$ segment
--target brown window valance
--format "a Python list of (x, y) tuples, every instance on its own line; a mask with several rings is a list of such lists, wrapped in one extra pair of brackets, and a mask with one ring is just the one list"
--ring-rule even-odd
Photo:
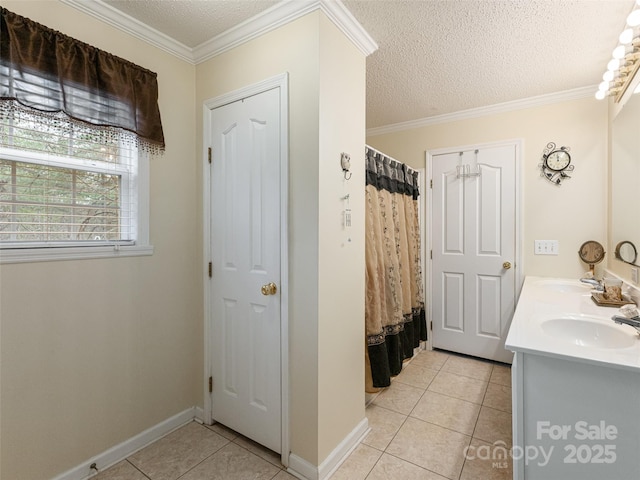
[(5, 112), (60, 116), (61, 111), (74, 121), (79, 121), (97, 127), (123, 129), (134, 134), (139, 145), (154, 152), (162, 151), (165, 145), (158, 103), (157, 77), (155, 73), (9, 11), (0, 7), (0, 113)]

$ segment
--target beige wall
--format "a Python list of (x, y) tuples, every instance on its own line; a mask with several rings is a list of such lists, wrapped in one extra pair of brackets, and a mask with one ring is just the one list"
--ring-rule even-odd
[[(365, 56), (323, 15), (321, 19), (320, 70), (320, 102), (319, 209), (319, 360), (319, 461), (324, 460), (364, 417), (364, 241), (364, 197), (365, 171), (364, 151), (365, 133)], [(341, 170), (339, 157), (343, 151), (351, 155), (351, 178), (347, 182)], [(343, 228), (343, 212), (345, 195), (349, 195), (349, 206), (352, 211), (352, 227)]]
[[(363, 355), (364, 281), (363, 261), (364, 227), (362, 222), (364, 206), (360, 191), (351, 206), (357, 219), (350, 246), (343, 246), (344, 233), (339, 229), (343, 204), (339, 199), (352, 186), (343, 184), (339, 160), (341, 151), (350, 151), (359, 163), (357, 153), (364, 149), (364, 58), (322, 14), (317, 11), (197, 66), (196, 101), (199, 106), (206, 100), (285, 72), (289, 73), (289, 266), (290, 430), (291, 452), (313, 465), (318, 465), (364, 417)], [(202, 142), (202, 123), (199, 119), (197, 144)], [(352, 180), (352, 184), (363, 181), (361, 171)], [(348, 73), (341, 78), (341, 68)]]
[(200, 277), (201, 257), (192, 245), (198, 234), (196, 213), (199, 202), (196, 192), (195, 92), (195, 67), (60, 3), (48, 1), (4, 1), (3, 7), (122, 57), (158, 73), (160, 105), (167, 147), (165, 156), (152, 160), (150, 168), (150, 240), (156, 249), (153, 256), (145, 257), (4, 265), (0, 266), (1, 402), (1, 478), (8, 480), (48, 479), (202, 401), (202, 309)]
[[(425, 151), (439, 148), (460, 146), (512, 139), (523, 139), (523, 153), (520, 166), (521, 176), (523, 269), (524, 275), (534, 275), (578, 278), (588, 268), (579, 260), (577, 252), (581, 244), (588, 240), (597, 240), (604, 245), (607, 239), (607, 103), (587, 98), (536, 107), (387, 134), (368, 137), (367, 144), (416, 168), (425, 166)], [(542, 152), (549, 141), (570, 147), (575, 171), (558, 187), (541, 178), (538, 166)], [(559, 240), (559, 256), (533, 255), (535, 239)]]

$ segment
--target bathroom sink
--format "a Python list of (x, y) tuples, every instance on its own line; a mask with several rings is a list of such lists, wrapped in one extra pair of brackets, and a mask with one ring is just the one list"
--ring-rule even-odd
[(560, 293), (589, 293), (592, 288), (590, 285), (584, 284), (577, 281), (557, 279), (545, 279), (536, 281), (535, 284), (549, 290)]
[(610, 324), (605, 323), (601, 320), (589, 319), (589, 317), (578, 317), (576, 318), (556, 318), (545, 320), (540, 324), (543, 331), (547, 334), (555, 338), (580, 346), (610, 349), (631, 347), (639, 341), (638, 336), (631, 328), (628, 333), (612, 323)]

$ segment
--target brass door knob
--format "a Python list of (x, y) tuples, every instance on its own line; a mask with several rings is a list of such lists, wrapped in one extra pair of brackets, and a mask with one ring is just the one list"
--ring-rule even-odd
[(261, 290), (262, 294), (266, 296), (271, 295), (275, 295), (277, 292), (277, 287), (275, 283), (271, 282), (267, 284), (266, 284), (261, 287)]
[(507, 270), (511, 268), (511, 263), (507, 261), (508, 262), (504, 262), (502, 266), (503, 266), (503, 268)]

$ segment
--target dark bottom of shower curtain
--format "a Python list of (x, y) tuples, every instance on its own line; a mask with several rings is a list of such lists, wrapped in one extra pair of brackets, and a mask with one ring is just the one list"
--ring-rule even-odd
[(427, 331), (425, 310), (421, 308), (405, 318), (404, 327), (398, 333), (386, 335), (383, 343), (368, 346), (368, 352), (371, 368), (373, 387), (380, 388), (389, 386), (391, 381), (391, 377), (397, 375), (401, 372), (403, 361), (408, 358), (412, 358), (414, 348), (419, 347), (419, 341), (427, 341)]

